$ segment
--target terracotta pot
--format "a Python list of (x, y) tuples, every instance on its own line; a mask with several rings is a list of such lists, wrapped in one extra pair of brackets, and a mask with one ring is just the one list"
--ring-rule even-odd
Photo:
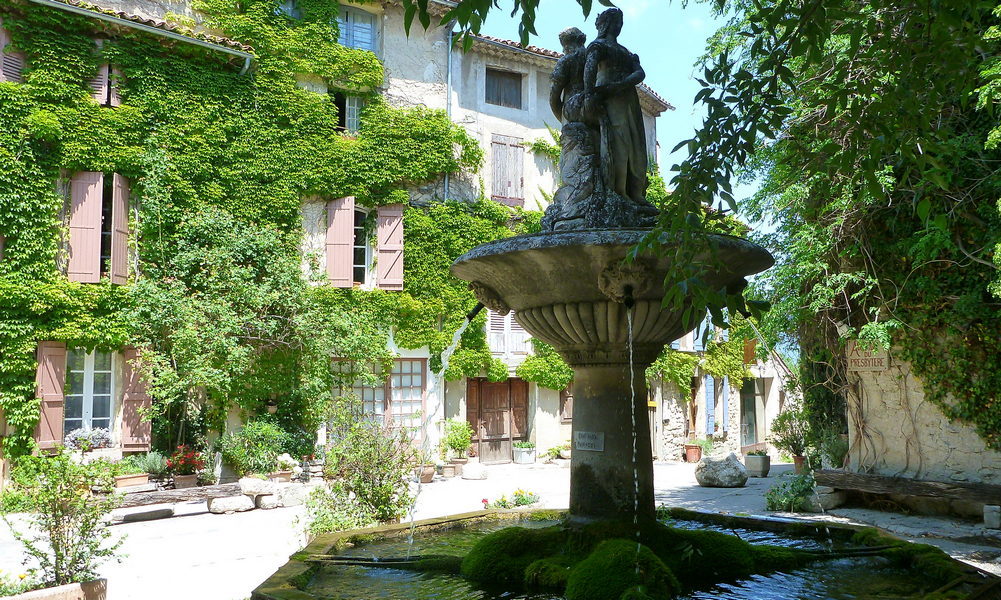
[(446, 478), (450, 478), (456, 476), (458, 473), (458, 465), (453, 464), (449, 463), (442, 466), (441, 475)]
[(86, 582), (69, 584), (49, 588), (45, 588), (11, 596), (6, 600), (105, 600), (107, 593), (107, 579), (98, 579)]
[(174, 485), (175, 489), (180, 489), (196, 487), (197, 486), (198, 476), (197, 474), (191, 474), (189, 475), (174, 475)]
[(793, 456), (793, 460), (796, 474), (803, 474), (806, 472), (805, 461), (805, 456), (795, 455), (797, 456)]
[(121, 488), (139, 485), (143, 485), (149, 482), (149, 473), (140, 473), (138, 474), (131, 474), (115, 476), (115, 488)]
[(269, 474), (269, 478), (272, 482), (276, 483), (287, 482), (291, 482), (293, 472), (291, 469), (286, 471), (279, 471)]
[(460, 458), (454, 458), (450, 459), (450, 463), (454, 468), (454, 475), (461, 476), (464, 465), (468, 463), (468, 458), (462, 457)]
[(685, 444), (684, 448), (685, 456), (685, 461), (689, 463), (697, 463), (701, 459), (702, 453), (702, 449), (700, 446), (692, 444)]
[(434, 464), (430, 465), (423, 465), (415, 469), (415, 473), (419, 478), (420, 483), (432, 483), (436, 470)]
[(744, 457), (745, 466), (749, 476), (754, 477), (767, 477), (770, 467), (770, 457), (766, 455), (748, 455)]

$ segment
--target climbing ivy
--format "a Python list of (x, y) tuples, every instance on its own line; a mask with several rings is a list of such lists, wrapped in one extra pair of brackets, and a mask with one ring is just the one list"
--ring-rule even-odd
[[(0, 14), (16, 48), (28, 56), (24, 84), (0, 83), (0, 234), (7, 238), (0, 266), (0, 406), (11, 429), (2, 446), (9, 457), (30, 451), (39, 408), (34, 396), (35, 348), (40, 340), (64, 341), (69, 347), (114, 350), (131, 343), (141, 348), (154, 399), (154, 429), (171, 443), (205, 427), (222, 428), (226, 411), (235, 406), (251, 415), (262, 411), (266, 400), (278, 395), (278, 420), (308, 428), (322, 419), (330, 401), (331, 355), (363, 362), (386, 362), (390, 330), (400, 348), (429, 347), (436, 357), (476, 300), (446, 269), (456, 256), (478, 244), (536, 226), (541, 215), (507, 209), (485, 201), (432, 203), (427, 209), (411, 207), (405, 211), (405, 288), (403, 292), (345, 290), (307, 283), (300, 275), (301, 208), (304, 198), (354, 196), (361, 207), (408, 202), (407, 185), (478, 167), (483, 158), (479, 144), (438, 110), (390, 108), (376, 93), (385, 76), (373, 53), (338, 45), (335, 2), (300, 0), (301, 20), (278, 13), (276, 0), (202, 1), (195, 5), (209, 26), (255, 47), (255, 67), (245, 76), (223, 54), (41, 6), (3, 4)], [(72, 283), (61, 274), (65, 197), (57, 191), (60, 178), (77, 171), (117, 172), (132, 180), (132, 241), (137, 257), (130, 285)], [(323, 78), (334, 90), (362, 95), (366, 101), (358, 134), (344, 134), (333, 98), (298, 87), (297, 73)], [(480, 320), (464, 335), (452, 377), (484, 370), (497, 377), (499, 365), (489, 357)], [(121, 69), (121, 107), (102, 107), (90, 98), (87, 84), (104, 62)]]

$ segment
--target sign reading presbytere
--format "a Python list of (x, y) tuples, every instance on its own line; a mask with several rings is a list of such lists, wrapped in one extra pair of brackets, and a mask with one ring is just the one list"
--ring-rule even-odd
[(886, 370), (889, 366), (889, 355), (887, 350), (881, 348), (877, 349), (864, 349), (858, 345), (855, 340), (849, 340), (846, 345), (847, 363), (847, 371), (852, 372), (869, 372)]
[(583, 450), (600, 452), (604, 451), (604, 432), (594, 432), (578, 431), (574, 433), (574, 450)]

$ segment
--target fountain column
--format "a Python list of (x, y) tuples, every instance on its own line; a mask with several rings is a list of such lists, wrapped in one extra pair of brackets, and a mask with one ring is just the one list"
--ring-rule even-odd
[[(647, 364), (634, 364), (633, 388), (635, 392), (631, 408), (628, 355), (625, 364), (605, 364), (575, 365), (573, 421), (571, 464), (570, 513), (572, 521), (585, 522), (596, 519), (632, 519), (635, 514), (640, 521), (653, 520), (654, 514), (653, 468), (647, 402), (647, 387), (644, 374)], [(635, 430), (632, 424), (635, 410)]]

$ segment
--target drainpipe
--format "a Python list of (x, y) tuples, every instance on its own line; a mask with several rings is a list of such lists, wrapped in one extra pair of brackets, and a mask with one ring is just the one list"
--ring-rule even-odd
[[(446, 95), (446, 111), (450, 124), (452, 121), (452, 105), (451, 101), (452, 85), (452, 52), (455, 21), (450, 24), (448, 35), (447, 50)], [(444, 179), (444, 199), (448, 200), (450, 192), (450, 174), (446, 172)]]

